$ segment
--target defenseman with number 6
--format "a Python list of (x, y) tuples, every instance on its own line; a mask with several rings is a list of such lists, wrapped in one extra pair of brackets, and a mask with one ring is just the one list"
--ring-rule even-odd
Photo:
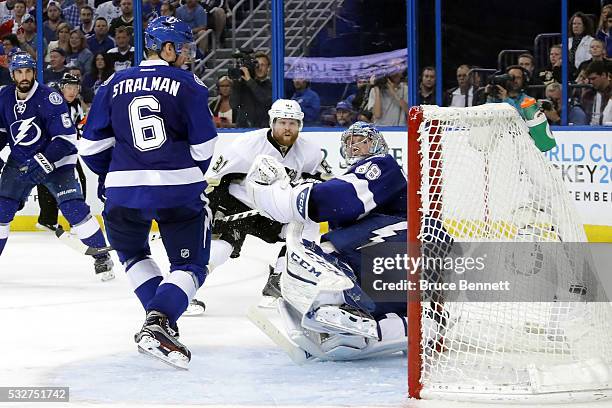
[[(191, 356), (190, 350), (179, 341), (177, 321), (207, 276), (210, 238), (208, 226), (210, 219), (206, 196), (202, 192), (207, 188), (204, 176), (210, 163), (217, 135), (207, 103), (208, 89), (194, 74), (180, 69), (181, 64), (196, 54), (192, 32), (188, 25), (175, 17), (161, 16), (150, 22), (144, 33), (147, 59), (138, 66), (115, 73), (100, 88), (94, 99), (79, 151), (85, 162), (99, 177), (99, 196), (105, 201), (104, 216), (109, 241), (125, 268), (129, 280), (146, 313), (144, 325), (135, 338), (139, 350), (178, 368), (187, 369)], [(170, 274), (165, 277), (151, 256), (148, 240), (152, 219), (157, 221), (164, 246), (170, 262)]]

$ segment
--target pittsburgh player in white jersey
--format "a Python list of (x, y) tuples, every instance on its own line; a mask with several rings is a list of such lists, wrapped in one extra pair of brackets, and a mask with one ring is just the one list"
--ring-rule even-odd
[[(212, 270), (224, 263), (230, 258), (237, 258), (247, 235), (253, 235), (269, 243), (283, 241), (283, 224), (259, 215), (227, 222), (222, 221), (224, 217), (251, 210), (255, 207), (246, 194), (245, 177), (257, 154), (264, 154), (275, 158), (295, 178), (308, 178), (319, 179), (331, 177), (331, 169), (324, 159), (320, 147), (299, 136), (303, 123), (304, 115), (297, 101), (280, 99), (273, 103), (269, 112), (270, 127), (245, 133), (237, 138), (233, 143), (215, 155), (214, 163), (205, 175), (210, 186), (214, 186), (214, 190), (209, 194), (210, 204), (214, 220), (209, 269)], [(188, 314), (194, 315), (203, 312), (204, 305), (201, 301), (193, 300)], [(263, 294), (267, 296), (275, 285), (267, 285)], [(314, 226), (310, 233), (318, 236), (318, 226)], [(279, 255), (279, 259), (283, 260), (284, 248)], [(273, 281), (276, 276), (270, 276)]]

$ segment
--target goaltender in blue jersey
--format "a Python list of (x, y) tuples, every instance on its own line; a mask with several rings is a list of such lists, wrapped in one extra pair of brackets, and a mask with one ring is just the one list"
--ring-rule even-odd
[[(192, 353), (178, 340), (177, 321), (200, 286), (204, 283), (209, 255), (210, 237), (208, 225), (211, 219), (204, 191), (206, 187), (204, 175), (210, 163), (217, 135), (207, 103), (208, 91), (205, 85), (193, 74), (178, 68), (189, 58), (193, 58), (195, 51), (192, 32), (187, 24), (173, 17), (161, 16), (150, 22), (145, 31), (145, 44), (147, 59), (138, 66), (117, 73), (106, 81), (95, 96), (79, 151), (85, 162), (99, 177), (99, 195), (105, 200), (104, 217), (110, 244), (117, 252), (135, 292), (147, 314), (143, 328), (135, 337), (139, 350), (178, 368), (187, 369)], [(153, 219), (157, 221), (170, 264), (170, 274), (164, 279), (160, 269), (152, 258), (147, 239)]]
[[(282, 167), (270, 157), (260, 156), (247, 175), (249, 196), (263, 214), (284, 223), (292, 223), (294, 229), (287, 234), (287, 268), (281, 271), (279, 309), (291, 340), (310, 355), (323, 359), (353, 359), (397, 352), (406, 349), (407, 326), (405, 302), (372, 302), (359, 286), (361, 271), (361, 249), (372, 243), (374, 238), (388, 242), (406, 242), (407, 233), (406, 212), (406, 175), (389, 152), (383, 136), (373, 125), (358, 121), (343, 133), (341, 152), (350, 167), (345, 174), (321, 183), (304, 183), (292, 187)], [(291, 236), (297, 225), (328, 221), (331, 231), (323, 236), (320, 246)], [(385, 234), (376, 234), (384, 228)]]
[(86, 246), (96, 250), (95, 271), (104, 280), (113, 279), (113, 264), (109, 254), (103, 251), (106, 247), (106, 242), (96, 219), (92, 217), (90, 210), (84, 200), (82, 189), (75, 176), (75, 165), (77, 160), (76, 131), (69, 114), (68, 107), (59, 93), (35, 80), (36, 61), (27, 53), (17, 53), (12, 56), (9, 68), (14, 83), (7, 86), (0, 92), (0, 150), (8, 144), (11, 151), (6, 164), (0, 160), (0, 170), (4, 167), (0, 180), (0, 255), (8, 239), (9, 225), (18, 209), (22, 208), (34, 186), (44, 184), (58, 203), (59, 208), (72, 227), (72, 231)]

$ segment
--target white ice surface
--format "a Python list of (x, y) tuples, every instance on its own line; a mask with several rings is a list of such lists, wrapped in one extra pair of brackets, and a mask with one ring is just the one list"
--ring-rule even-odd
[[(406, 359), (401, 357), (353, 362), (317, 362), (297, 367), (245, 318), (248, 307), (258, 302), (267, 277), (267, 263), (274, 259), (279, 247), (267, 245), (256, 239), (247, 238), (241, 257), (230, 261), (213, 273), (196, 296), (207, 304), (205, 316), (180, 318), (181, 340), (191, 349), (193, 356), (189, 371), (182, 372), (137, 353), (133, 335), (141, 326), (145, 315), (120, 266), (116, 267), (117, 279), (104, 283), (94, 277), (92, 260), (62, 245), (50, 233), (13, 233), (0, 260), (0, 386), (69, 386), (71, 403), (66, 406), (162, 407), (187, 406), (299, 407), (303, 406), (440, 407), (485, 407), (490, 405), (425, 401), (407, 401)], [(161, 241), (153, 241), (153, 253), (163, 271), (168, 269)], [(42, 404), (0, 403), (0, 406), (41, 408)], [(598, 408), (612, 406), (607, 403), (579, 405)], [(43, 405), (56, 408), (65, 404)]]

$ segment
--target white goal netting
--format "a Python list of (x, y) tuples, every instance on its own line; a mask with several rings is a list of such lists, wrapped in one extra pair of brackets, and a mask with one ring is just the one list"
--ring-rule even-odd
[(585, 233), (557, 171), (535, 146), (529, 135), (527, 127), (514, 108), (506, 104), (491, 104), (472, 108), (444, 108), (424, 105), (419, 123), (421, 220), (438, 220), (421, 223), (420, 238), (424, 244), (448, 235), (454, 240), (451, 256), (485, 259), (484, 268), (461, 273), (424, 268), (421, 278), (431, 282), (477, 282), (508, 282), (509, 290), (436, 290), (426, 291), (421, 313), (422, 328), (420, 381), (422, 386), (421, 397), (444, 396), (452, 398), (519, 399), (534, 397), (555, 400), (571, 399), (581, 392), (591, 396), (612, 389), (612, 308), (604, 290), (598, 282), (586, 245)]

